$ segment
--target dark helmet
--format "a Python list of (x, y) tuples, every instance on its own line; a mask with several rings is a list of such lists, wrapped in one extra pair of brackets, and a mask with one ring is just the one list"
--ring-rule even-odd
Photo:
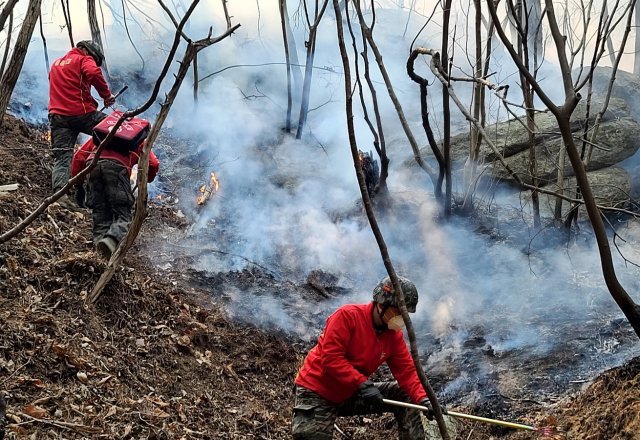
[[(373, 291), (373, 298), (374, 302), (387, 306), (398, 307), (397, 298), (392, 285), (389, 275), (379, 282)], [(416, 311), (416, 307), (418, 300), (418, 293), (415, 284), (405, 277), (397, 276), (404, 296), (405, 302), (408, 312), (413, 313)]]
[(77, 43), (75, 47), (85, 49), (89, 54), (95, 61), (99, 68), (102, 64), (104, 59), (104, 55), (100, 46), (96, 43), (92, 41), (88, 40), (84, 40)]

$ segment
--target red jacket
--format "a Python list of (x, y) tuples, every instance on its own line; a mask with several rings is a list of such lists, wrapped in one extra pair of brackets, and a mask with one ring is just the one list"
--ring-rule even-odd
[(427, 397), (418, 377), (412, 360), (403, 337), (403, 332), (387, 330), (377, 334), (373, 324), (373, 313), (374, 302), (367, 304), (345, 305), (336, 310), (327, 320), (326, 326), (316, 345), (308, 354), (295, 380), (296, 384), (311, 390), (330, 402), (341, 403), (353, 395), (359, 387), (385, 361), (401, 388), (417, 403)]
[(104, 99), (109, 98), (112, 93), (105, 80), (100, 69), (91, 56), (83, 54), (80, 49), (74, 48), (65, 55), (54, 62), (49, 73), (50, 87), (49, 113), (70, 116), (82, 115), (97, 110), (98, 104), (91, 95), (91, 86), (95, 87), (100, 96)]
[[(93, 153), (96, 147), (91, 138), (74, 153), (71, 165), (71, 177), (74, 177), (82, 171), (94, 157)], [(100, 155), (100, 159), (108, 159), (117, 161), (127, 168), (130, 176), (133, 165), (137, 164), (139, 159), (144, 142), (142, 142), (136, 151), (132, 152), (127, 156), (115, 151), (103, 149)], [(148, 182), (154, 181), (159, 169), (159, 161), (153, 152), (154, 151), (150, 151), (149, 159)]]

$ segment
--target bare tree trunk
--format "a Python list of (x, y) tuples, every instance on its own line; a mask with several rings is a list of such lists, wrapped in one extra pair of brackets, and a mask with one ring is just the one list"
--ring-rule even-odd
[[(533, 23), (527, 9), (529, 7), (526, 3), (518, 2), (516, 8), (514, 20), (517, 31), (517, 46), (518, 54), (528, 70), (533, 69), (533, 76), (536, 77), (537, 65), (535, 62), (531, 65), (530, 57), (537, 59), (539, 48), (535, 47), (537, 43), (538, 30), (540, 27), (540, 23)], [(534, 100), (534, 92), (526, 77), (520, 73), (520, 83), (525, 109), (528, 138), (529, 155), (528, 160), (528, 171), (531, 177), (531, 181), (533, 186), (537, 187), (539, 183), (537, 172), (537, 164), (535, 140), (535, 123)], [(541, 223), (540, 220), (539, 197), (537, 191), (532, 191), (531, 198), (533, 215), (534, 227), (539, 228)], [(533, 42), (533, 49), (528, 45)], [(538, 20), (540, 20), (540, 14), (538, 14)], [(533, 27), (537, 31), (531, 31)], [(537, 0), (533, 0), (534, 5)]]
[(15, 6), (19, 0), (9, 0), (0, 13), (0, 31), (4, 30), (4, 26), (6, 22), (6, 21), (10, 15), (12, 13)]
[[(360, 76), (358, 50), (355, 36), (353, 29), (348, 7), (345, 7), (344, 11), (353, 45), (356, 83), (358, 87), (360, 100), (364, 119), (368, 126), (374, 139), (373, 144), (381, 163), (377, 184), (373, 192), (368, 194), (371, 198), (375, 195), (380, 194), (384, 197), (388, 196), (388, 191), (387, 182), (390, 161), (387, 154), (385, 136), (379, 106), (376, 89), (370, 75), (370, 63), (368, 55), (368, 45), (365, 36), (361, 34), (362, 50), (361, 54), (364, 66), (364, 77), (371, 97), (372, 105), (376, 123), (375, 127), (369, 116), (365, 97), (364, 90)], [(375, 13), (372, 21), (375, 21)]]
[[(141, 228), (146, 215), (148, 193), (147, 188), (149, 157), (151, 149), (170, 110), (192, 62), (199, 51), (219, 42), (231, 35), (240, 25), (232, 25), (225, 5), (225, 12), (228, 28), (218, 37), (209, 37), (196, 41), (188, 41), (187, 47), (179, 68), (176, 74), (174, 83), (165, 100), (149, 134), (140, 158), (137, 178), (138, 194), (136, 199), (135, 212), (127, 233), (112, 256), (104, 272), (87, 298), (87, 303), (95, 303), (123, 260), (127, 252), (133, 244)], [(179, 24), (173, 19), (177, 29), (174, 42), (176, 48), (184, 26), (199, 0), (194, 0), (189, 9)], [(160, 2), (169, 15), (169, 10)]]
[[(566, 160), (566, 149), (563, 145), (558, 154), (558, 174), (556, 180), (557, 190), (561, 195), (564, 191), (564, 182), (565, 174), (564, 172)], [(558, 225), (562, 224), (562, 210), (563, 202), (562, 198), (556, 198), (555, 202), (554, 215), (554, 222)]]
[(22, 68), (29, 44), (36, 24), (39, 18), (41, 4), (41, 0), (30, 0), (20, 32), (16, 41), (10, 61), (0, 83), (0, 126), (2, 125), (9, 101)]
[(365, 178), (362, 169), (355, 135), (350, 64), (344, 39), (344, 34), (342, 22), (342, 17), (338, 0), (333, 0), (334, 11), (336, 16), (338, 39), (344, 72), (346, 107), (346, 113), (349, 141), (356, 174), (365, 210), (373, 233), (378, 244), (383, 262), (392, 281), (402, 315), (406, 325), (412, 359), (422, 385), (432, 405), (441, 435), (444, 440), (449, 440), (449, 436), (439, 403), (420, 362), (415, 333), (406, 305), (403, 293), (383, 236), (376, 219), (370, 197), (366, 188)]
[(61, 0), (62, 9), (69, 38), (71, 47), (74, 47), (75, 45), (73, 37), (72, 29), (72, 25), (70, 13), (69, 2), (68, 0)]
[(365, 37), (374, 54), (376, 62), (383, 78), (390, 98), (393, 104), (403, 129), (413, 151), (415, 160), (422, 169), (428, 174), (435, 186), (438, 180), (437, 172), (426, 162), (422, 158), (418, 144), (405, 117), (403, 109), (396, 95), (388, 73), (382, 60), (382, 56), (373, 38), (372, 30), (366, 23), (360, 7), (360, 1), (356, 0), (354, 3), (360, 24), (362, 33)]
[(197, 53), (196, 53), (193, 60), (193, 92), (194, 104), (196, 108), (198, 104), (198, 57)]
[[(451, 129), (449, 92), (447, 87), (442, 87), (442, 94), (443, 128), (443, 147), (445, 174), (445, 184), (444, 211), (443, 213), (446, 219), (451, 215), (452, 197), (451, 162), (450, 155), (450, 133)], [(445, 0), (443, 8), (443, 23), (441, 52), (443, 73), (448, 77), (449, 73), (449, 60), (448, 49), (449, 27), (452, 0)]]
[(445, 168), (444, 157), (433, 134), (429, 120), (428, 101), (428, 91), (429, 81), (415, 73), (414, 63), (420, 53), (418, 50), (414, 50), (411, 54), (407, 62), (407, 72), (410, 78), (419, 84), (420, 90), (421, 115), (423, 128), (424, 128), (429, 144), (438, 164), (439, 170), (437, 180), (434, 184), (434, 194), (437, 201), (442, 203), (443, 196), (443, 192), (442, 188), (445, 175)]
[(40, 11), (39, 22), (39, 28), (42, 41), (43, 45), (43, 49), (47, 73), (49, 76), (50, 70), (50, 63), (48, 54), (47, 41), (44, 33), (42, 17), (42, 13)]
[[(469, 155), (464, 167), (464, 177), (463, 181), (464, 197), (462, 207), (462, 211), (466, 213), (470, 212), (473, 208), (473, 197), (477, 166), (482, 139), (478, 129), (472, 125), (471, 128)], [(483, 74), (482, 39), (482, 17), (481, 0), (474, 0), (475, 12), (474, 28), (475, 32), (475, 70), (474, 74), (475, 78), (480, 79)], [(473, 115), (475, 119), (480, 120), (481, 116), (482, 94), (483, 85), (478, 81), (473, 83)]]
[[(105, 54), (105, 52), (98, 21), (97, 16), (96, 5), (95, 0), (87, 0), (87, 13), (91, 32), (92, 40), (99, 45)], [(106, 80), (110, 83), (110, 78), (107, 65), (106, 58), (103, 62), (101, 67), (105, 75)]]
[(289, 45), (287, 33), (287, 27), (286, 23), (288, 20), (288, 12), (286, 0), (278, 0), (283, 38), (283, 44), (285, 52), (285, 56), (287, 76), (287, 109), (285, 127), (287, 133), (291, 133), (291, 120), (293, 100), (292, 99), (292, 88), (291, 67), (291, 63), (289, 51)]
[(290, 57), (292, 77), (293, 77), (292, 98), (292, 108), (300, 104), (300, 96), (302, 88), (303, 78), (300, 62), (298, 58), (296, 39), (295, 38), (288, 15), (287, 16), (284, 24), (286, 29), (288, 53)]
[(12, 10), (9, 15), (9, 23), (6, 42), (3, 54), (2, 62), (0, 65), (0, 82), (4, 74), (9, 55), (11, 38), (11, 35), (13, 31), (13, 17), (14, 15)]
[[(309, 38), (306, 43), (307, 47), (307, 51), (305, 67), (305, 75), (297, 130), (296, 135), (296, 139), (301, 139), (308, 113), (311, 83), (313, 71), (317, 30), (328, 3), (328, 0), (324, 0), (319, 11), (318, 10), (318, 0), (316, 0), (316, 8), (313, 25), (308, 19), (309, 27)], [(304, 12), (308, 14), (306, 10)]]
[(636, 2), (635, 7), (635, 19), (634, 23), (635, 25), (635, 42), (634, 47), (635, 49), (634, 54), (634, 58), (633, 73), (636, 75), (640, 75), (640, 3)]

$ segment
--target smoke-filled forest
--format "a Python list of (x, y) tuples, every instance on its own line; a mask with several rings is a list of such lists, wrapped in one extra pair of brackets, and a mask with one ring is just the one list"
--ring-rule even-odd
[(496, 439), (557, 439), (619, 440), (640, 438), (640, 152), (640, 6), (635, 1), (451, 0), (0, 0), (0, 439)]

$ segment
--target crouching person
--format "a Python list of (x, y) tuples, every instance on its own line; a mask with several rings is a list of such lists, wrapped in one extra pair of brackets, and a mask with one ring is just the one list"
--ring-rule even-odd
[[(133, 207), (135, 199), (131, 186), (130, 179), (132, 167), (138, 162), (144, 142), (141, 142), (136, 150), (126, 153), (105, 149), (101, 153), (96, 167), (89, 173), (86, 185), (85, 205), (92, 210), (93, 224), (93, 241), (99, 254), (105, 259), (109, 259), (120, 241), (126, 234), (133, 215)], [(71, 177), (78, 175), (93, 159), (96, 146), (91, 138), (74, 154), (71, 166)], [(150, 152), (149, 161), (148, 182), (153, 181), (159, 170), (159, 162), (154, 153)]]
[[(415, 367), (404, 340), (402, 331), (404, 324), (390, 280), (387, 276), (373, 289), (373, 302), (366, 304), (351, 304), (340, 307), (330, 316), (316, 346), (310, 350), (295, 380), (295, 400), (292, 425), (293, 438), (297, 440), (328, 440), (332, 438), (336, 417), (392, 412), (397, 420), (400, 440), (424, 440), (425, 436), (420, 413), (416, 410), (385, 405), (383, 399), (409, 401), (430, 407), (427, 396), (419, 380)], [(417, 287), (406, 278), (399, 277), (408, 312), (415, 312), (418, 299)], [(369, 378), (385, 361), (397, 382), (387, 382), (373, 383)]]

